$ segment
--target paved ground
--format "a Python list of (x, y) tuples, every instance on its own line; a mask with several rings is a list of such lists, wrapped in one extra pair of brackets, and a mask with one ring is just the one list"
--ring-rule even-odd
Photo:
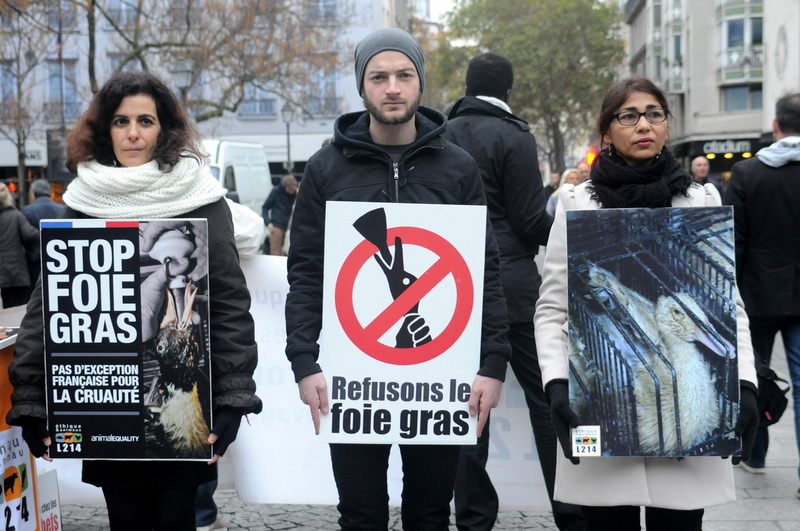
[[(800, 531), (800, 500), (796, 496), (800, 482), (797, 471), (799, 461), (795, 440), (791, 401), (787, 412), (779, 423), (770, 429), (771, 444), (767, 462), (767, 474), (752, 475), (738, 467), (734, 470), (737, 489), (737, 500), (729, 504), (707, 509), (704, 521), (704, 531)], [(338, 529), (336, 522), (338, 515), (334, 506), (299, 505), (245, 504), (234, 490), (218, 490), (215, 497), (220, 508), (222, 518), (228, 525), (228, 530), (294, 530), (321, 531)], [(62, 531), (108, 531), (106, 510), (102, 504), (62, 505)], [(501, 511), (495, 530), (555, 530), (549, 512)], [(782, 349), (779, 344), (773, 356), (773, 367), (784, 376), (788, 374)], [(390, 526), (391, 531), (401, 529), (398, 509), (393, 509)]]

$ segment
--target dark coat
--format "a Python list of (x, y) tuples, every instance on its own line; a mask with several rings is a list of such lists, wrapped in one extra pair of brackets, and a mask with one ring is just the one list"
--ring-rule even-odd
[[(252, 317), (249, 311), (251, 299), (242, 270), (239, 266), (230, 213), (226, 201), (222, 199), (177, 217), (208, 219), (208, 227), (210, 311), (211, 357), (213, 408), (231, 407), (246, 413), (259, 413), (263, 407), (261, 401), (255, 394), (255, 383), (253, 376), (257, 362), (257, 348)], [(14, 388), (12, 395), (12, 407), (7, 416), (8, 424), (18, 424), (27, 417), (46, 419), (45, 380), (41, 283), (38, 283), (20, 327), (15, 349), (15, 356), (9, 367), (9, 376)], [(217, 467), (210, 467), (202, 462), (144, 461), (84, 461), (83, 481), (99, 486), (128, 487), (151, 487), (167, 480), (173, 486), (199, 484), (214, 479)], [(82, 213), (66, 208), (61, 218), (88, 218)]]
[(296, 194), (289, 194), (286, 190), (282, 182), (281, 185), (273, 188), (262, 207), (262, 217), (266, 226), (272, 223), (274, 227), (285, 230), (288, 228), (289, 221), (296, 196)]
[[(326, 201), (353, 201), (480, 205), (486, 204), (477, 164), (467, 153), (440, 137), (445, 128), (445, 118), (436, 111), (421, 106), (416, 116), (417, 139), (395, 164), (383, 149), (372, 142), (368, 129), (370, 116), (364, 111), (341, 116), (335, 123), (333, 142), (319, 150), (307, 163), (295, 207), (292, 239), (288, 259), (288, 277), (290, 288), (286, 304), (287, 342), (286, 352), (297, 380), (322, 371), (317, 362), (319, 351), (318, 339), (322, 323), (323, 258)], [(505, 303), (499, 277), (498, 249), (487, 218), (485, 257), (483, 313), (480, 375), (503, 380), (510, 353), (507, 337), (508, 327)]]
[(25, 206), (21, 210), (28, 220), (35, 228), (39, 229), (39, 222), (43, 219), (53, 219), (58, 218), (60, 213), (65, 206), (55, 202), (50, 197), (44, 196), (39, 196), (31, 203)]
[[(59, 217), (60, 213), (64, 208), (64, 205), (55, 202), (48, 196), (38, 196), (34, 201), (28, 205), (24, 206), (21, 210), (31, 225), (38, 230), (40, 221), (44, 219), (54, 219)], [(27, 254), (31, 284), (35, 284), (40, 272), (40, 253), (38, 245), (29, 249)]]
[(800, 162), (792, 162), (777, 168), (769, 167), (755, 157), (734, 165), (725, 196), (725, 203), (734, 206), (737, 282), (749, 316), (800, 316), (800, 217), (798, 213), (798, 201), (800, 197)]
[(544, 211), (549, 194), (544, 191), (538, 161), (536, 142), (526, 122), (498, 107), (475, 97), (467, 96), (457, 101), (448, 117), (447, 129), (443, 136), (471, 154), (478, 164), (487, 197), (489, 213), (500, 252), (501, 276), (511, 322), (532, 322), (541, 281), (534, 259), (540, 245), (546, 245), (553, 219)]
[(8, 208), (0, 211), (0, 287), (22, 287), (30, 285), (30, 280), (26, 257), (26, 248), (38, 248), (39, 236), (38, 230), (29, 223), (21, 212), (14, 208)]

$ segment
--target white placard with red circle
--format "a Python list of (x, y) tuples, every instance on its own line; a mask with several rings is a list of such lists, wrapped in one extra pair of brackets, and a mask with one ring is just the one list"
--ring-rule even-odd
[(321, 437), (328, 442), (426, 444), (472, 444), (475, 440), (475, 419), (468, 415), (467, 398), (479, 365), (485, 244), (486, 209), (482, 206), (347, 202), (328, 202), (326, 207), (323, 318), (319, 360), (328, 383), (331, 413), (322, 417)]

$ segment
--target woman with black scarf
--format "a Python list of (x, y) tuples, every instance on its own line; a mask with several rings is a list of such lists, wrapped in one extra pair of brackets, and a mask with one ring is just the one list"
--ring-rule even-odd
[[(600, 457), (579, 459), (571, 454), (570, 427), (577, 425), (577, 416), (570, 407), (568, 386), (569, 368), (567, 341), (568, 317), (566, 211), (608, 208), (654, 208), (720, 206), (720, 197), (713, 185), (695, 184), (666, 146), (670, 113), (664, 93), (646, 78), (632, 78), (615, 85), (605, 97), (597, 124), (603, 148), (591, 171), (591, 180), (579, 185), (566, 185), (561, 192), (544, 262), (543, 279), (535, 316), (536, 339), (543, 379), (564, 456), (558, 455), (555, 500), (582, 505), (589, 530), (640, 530), (640, 506), (646, 506), (645, 518), (647, 530), (701, 530), (704, 507), (735, 500), (732, 466), (732, 460), (715, 457)], [(755, 371), (746, 314), (737, 294), (738, 369), (741, 387), (740, 412), (735, 432), (743, 438), (743, 453), (745, 460), (751, 448), (757, 422)]]

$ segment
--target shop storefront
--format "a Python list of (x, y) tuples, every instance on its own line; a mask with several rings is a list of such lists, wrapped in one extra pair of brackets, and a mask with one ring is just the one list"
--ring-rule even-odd
[[(19, 200), (17, 193), (20, 187), (18, 176), (18, 151), (16, 145), (7, 139), (0, 139), (0, 181), (6, 185), (15, 197), (19, 206)], [(25, 176), (27, 185), (25, 189), (29, 189), (30, 183), (37, 179), (46, 177), (47, 155), (47, 149), (45, 143), (30, 140), (26, 143)]]
[(762, 135), (761, 137), (741, 138), (724, 138), (705, 140), (699, 140), (686, 142), (673, 146), (673, 150), (686, 169), (690, 168), (692, 160), (699, 156), (705, 156), (709, 161), (711, 179), (720, 181), (724, 187), (730, 176), (731, 169), (735, 163), (754, 156), (758, 150), (771, 144), (772, 140), (771, 135)]

